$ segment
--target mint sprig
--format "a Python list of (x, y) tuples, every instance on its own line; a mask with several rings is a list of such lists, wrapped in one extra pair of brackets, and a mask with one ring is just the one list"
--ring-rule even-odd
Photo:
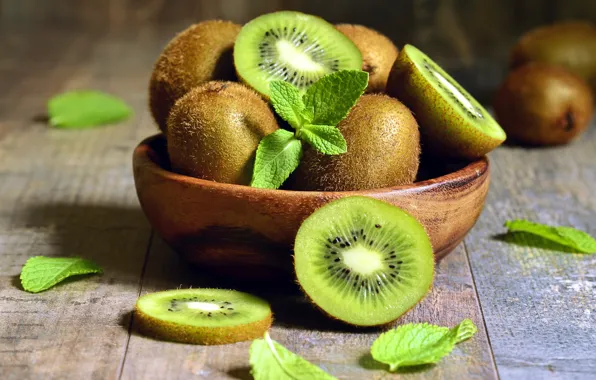
[(436, 363), (451, 352), (456, 344), (468, 339), (478, 331), (472, 320), (466, 319), (451, 329), (426, 323), (406, 324), (382, 334), (372, 343), (371, 354), (375, 360), (389, 365), (389, 371), (393, 372), (402, 367)]
[(268, 333), (265, 333), (264, 339), (258, 339), (253, 342), (250, 347), (250, 355), (251, 373), (255, 380), (269, 380), (273, 379), (280, 380), (314, 379), (319, 380), (332, 380), (337, 378), (330, 375), (317, 366), (297, 355), (271, 339)]
[(585, 232), (571, 227), (560, 226), (558, 227), (535, 223), (525, 220), (513, 220), (505, 222), (505, 226), (509, 233), (528, 233), (554, 243), (553, 246), (563, 246), (578, 253), (596, 254), (596, 239)]
[(74, 129), (88, 128), (122, 121), (128, 119), (133, 113), (132, 109), (120, 99), (112, 95), (97, 91), (70, 91), (55, 96), (50, 99), (47, 104), (49, 120), (50, 125), (57, 128)]
[(263, 138), (260, 143), (256, 155), (251, 186), (255, 187), (277, 189), (299, 165), (302, 153), (302, 142), (308, 143), (319, 152), (329, 155), (337, 155), (347, 152), (347, 144), (341, 133), (336, 127), (339, 122), (344, 119), (363, 93), (368, 83), (368, 73), (356, 70), (343, 70), (325, 76), (315, 83), (303, 95), (295, 86), (283, 81), (271, 81), (270, 86), (270, 100), (276, 113), (285, 120), (296, 131), (292, 132), (280, 130)]
[(36, 256), (27, 260), (21, 272), (20, 278), (23, 289), (29, 292), (36, 293), (46, 290), (57, 284), (67, 278), (72, 276), (85, 274), (102, 273), (102, 269), (96, 264), (88, 260), (80, 258), (57, 258), (40, 256)]

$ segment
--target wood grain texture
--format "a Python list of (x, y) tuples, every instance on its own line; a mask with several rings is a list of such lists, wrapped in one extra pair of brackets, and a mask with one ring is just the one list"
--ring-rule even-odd
[(506, 242), (499, 235), (504, 232), (503, 224), (506, 220), (521, 218), (548, 224), (573, 226), (596, 236), (596, 200), (593, 195), (596, 182), (596, 130), (594, 122), (587, 133), (569, 146), (545, 149), (527, 149), (516, 147), (503, 147), (492, 153), (493, 177), (486, 208), (476, 227), (465, 240), (499, 371), (503, 378), (524, 379), (528, 378), (589, 379), (596, 376), (596, 255), (571, 254), (545, 249), (539, 240), (525, 236), (519, 237), (518, 245)]
[(489, 165), (486, 158), (445, 171), (444, 175), (408, 185), (361, 191), (331, 192), (268, 190), (204, 180), (175, 173), (170, 170), (163, 135), (157, 135), (143, 141), (135, 150), (133, 157), (135, 184), (141, 205), (151, 224), (166, 241), (188, 260), (199, 265), (214, 268), (224, 273), (256, 279), (281, 275), (285, 277), (292, 272), (291, 250), (297, 231), (304, 220), (318, 208), (336, 199), (357, 195), (373, 197), (393, 204), (407, 211), (424, 226), (430, 238), (436, 257), (444, 257), (459, 243), (474, 224), (482, 209), (489, 184)]
[[(128, 337), (127, 324), (122, 319), (137, 297), (139, 279), (151, 230), (138, 207), (133, 187), (129, 162), (132, 148), (140, 137), (149, 133), (136, 128), (146, 124), (147, 120), (133, 120), (119, 127), (109, 127), (85, 131), (68, 131), (51, 129), (37, 119), (44, 114), (46, 100), (55, 93), (66, 89), (91, 87), (112, 92), (122, 96), (137, 109), (145, 108), (145, 98), (128, 93), (128, 84), (120, 81), (109, 71), (113, 64), (105, 53), (122, 56), (117, 46), (88, 34), (79, 34), (74, 40), (71, 34), (58, 31), (47, 31), (18, 37), (1, 36), (2, 45), (15, 46), (11, 61), (3, 55), (2, 88), (0, 130), (0, 379), (108, 379), (118, 373)], [(46, 292), (31, 295), (21, 289), (18, 277), (22, 266), (29, 257), (38, 255), (55, 256), (78, 256), (94, 260), (105, 269), (105, 274), (65, 282)], [(126, 62), (119, 66), (121, 76), (127, 76)]]
[[(472, 318), (479, 328), (479, 333), (472, 339), (458, 346), (453, 353), (438, 365), (392, 375), (388, 373), (368, 355), (370, 345), (382, 330), (375, 329), (354, 329), (330, 320), (315, 309), (293, 288), (270, 290), (246, 286), (239, 289), (259, 294), (271, 302), (275, 320), (271, 333), (272, 338), (341, 379), (364, 379), (399, 378), (432, 379), (465, 378), (497, 379), (490, 351), (465, 253), (461, 246), (438, 265), (434, 288), (424, 301), (395, 323), (430, 322), (448, 326), (453, 326), (465, 318)], [(133, 323), (132, 334), (122, 373), (122, 379), (161, 379), (166, 378), (189, 379), (195, 378), (224, 379), (252, 379), (249, 374), (248, 353), (250, 342), (243, 342), (232, 345), (204, 347), (157, 341), (137, 334)], [(178, 258), (161, 239), (155, 237), (150, 251), (141, 294), (176, 287), (223, 286), (222, 278), (208, 277), (190, 268)]]

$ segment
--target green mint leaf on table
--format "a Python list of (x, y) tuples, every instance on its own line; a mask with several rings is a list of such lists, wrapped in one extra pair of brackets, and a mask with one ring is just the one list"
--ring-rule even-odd
[(374, 341), (371, 350), (371, 355), (375, 360), (389, 365), (389, 371), (393, 372), (402, 367), (436, 363), (451, 352), (456, 344), (473, 336), (477, 331), (475, 326), (471, 320), (467, 319), (451, 329), (426, 323), (412, 324), (406, 324), (382, 334)]
[(314, 125), (308, 124), (299, 131), (298, 136), (311, 145), (320, 152), (327, 155), (338, 155), (347, 152), (347, 144), (339, 129), (333, 126), (321, 125)]
[(79, 258), (56, 258), (39, 256), (28, 259), (23, 268), (20, 277), (23, 289), (29, 292), (36, 293), (46, 290), (57, 284), (67, 278), (72, 276), (85, 274), (102, 273), (102, 269), (93, 262)]
[(270, 93), (271, 91), (270, 101), (278, 115), (288, 122), (294, 129), (299, 129), (302, 125), (304, 121), (303, 113), (305, 108), (300, 91), (291, 84), (284, 81), (274, 81), (270, 83)]
[(251, 373), (255, 380), (332, 380), (337, 378), (330, 375), (317, 366), (290, 351), (270, 338), (269, 334), (265, 333), (264, 339), (257, 339), (251, 344), (250, 351), (250, 357)]
[(251, 186), (261, 188), (277, 189), (299, 165), (302, 154), (302, 142), (295, 137), (294, 133), (281, 129), (264, 137), (259, 144), (256, 155)]
[(551, 241), (554, 243), (570, 248), (579, 253), (596, 253), (596, 240), (587, 233), (571, 227), (557, 227), (531, 222), (524, 220), (514, 220), (505, 222), (505, 226), (509, 233), (519, 232), (532, 234)]
[(368, 83), (368, 73), (356, 70), (343, 70), (325, 76), (309, 87), (304, 95), (303, 100), (307, 110), (309, 110), (313, 117), (309, 124), (336, 126), (341, 120), (345, 118), (350, 110), (356, 103), (359, 98), (363, 93)]
[(73, 91), (57, 95), (50, 99), (47, 106), (48, 110), (49, 121), (52, 126), (59, 128), (75, 129), (93, 127), (122, 121), (130, 117), (133, 113), (130, 107), (121, 100), (111, 95), (96, 91)]

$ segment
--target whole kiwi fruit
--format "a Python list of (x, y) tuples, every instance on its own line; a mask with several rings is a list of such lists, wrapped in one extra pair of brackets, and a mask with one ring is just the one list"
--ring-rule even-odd
[(301, 163), (289, 180), (288, 187), (294, 189), (320, 191), (346, 191), (372, 189), (413, 183), (418, 169), (420, 150), (420, 137), (416, 120), (408, 108), (397, 100), (381, 94), (368, 94), (362, 96), (351, 110), (346, 118), (339, 123), (338, 127), (347, 142), (347, 153), (332, 156), (319, 153), (314, 148), (305, 146)]
[(591, 119), (593, 112), (593, 96), (589, 87), (582, 79), (563, 68), (542, 63), (529, 63), (511, 72), (497, 92), (494, 103), (494, 109), (497, 119), (510, 138), (518, 143), (534, 145), (552, 145), (565, 144), (585, 130)]
[(259, 95), (244, 85), (234, 82), (211, 81), (194, 88), (176, 102), (169, 116), (167, 126), (167, 145), (172, 168), (176, 172), (195, 177), (219, 182), (246, 185), (250, 183), (256, 150), (262, 138), (278, 129), (278, 124), (271, 110)]
[(236, 80), (233, 62), (233, 48), (236, 37), (242, 27), (229, 21), (209, 20), (191, 26), (174, 37), (165, 48), (155, 63), (149, 86), (149, 104), (152, 115), (161, 130), (165, 132), (167, 118), (174, 103), (192, 88), (210, 80)]
[(384, 92), (391, 68), (399, 53), (398, 49), (389, 38), (375, 30), (366, 27), (361, 25), (347, 24), (340, 24), (335, 27), (349, 38), (350, 38), (362, 53), (363, 65), (362, 70), (369, 73), (369, 79), (368, 86), (366, 90), (367, 93)]
[(579, 21), (567, 21), (537, 28), (522, 36), (512, 51), (510, 59), (510, 64), (513, 69), (529, 62), (543, 62), (562, 66), (585, 80), (596, 90), (596, 25), (592, 23)]

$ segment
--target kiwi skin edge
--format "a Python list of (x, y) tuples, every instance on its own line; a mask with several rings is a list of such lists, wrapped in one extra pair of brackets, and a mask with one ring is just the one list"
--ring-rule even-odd
[(236, 37), (242, 27), (229, 21), (215, 20), (209, 20), (191, 26), (178, 34), (167, 44), (154, 66), (149, 85), (149, 107), (152, 115), (159, 128), (165, 133), (167, 127), (166, 123), (170, 110), (176, 101), (194, 87), (210, 80), (236, 80), (232, 54), (233, 47)]
[(472, 160), (480, 158), (500, 145), (506, 139), (503, 132), (503, 139), (492, 136), (473, 126), (473, 121), (469, 120), (454, 110), (454, 106), (434, 88), (417, 68), (407, 53), (407, 45), (399, 54), (397, 59), (392, 68), (387, 85), (387, 94), (398, 99), (411, 109), (420, 125), (421, 141), (427, 152), (440, 157), (459, 158)]
[(271, 312), (268, 317), (262, 320), (237, 326), (213, 327), (184, 326), (170, 322), (159, 320), (144, 313), (135, 306), (133, 319), (135, 324), (141, 333), (158, 339), (184, 343), (204, 345), (216, 345), (227, 344), (260, 338), (270, 327), (273, 321)]
[(335, 27), (350, 39), (358, 48), (362, 52), (363, 64), (362, 70), (369, 73), (369, 81), (365, 92), (369, 93), (384, 92), (391, 68), (399, 53), (398, 49), (389, 38), (377, 31), (361, 25), (347, 24), (339, 24)]

